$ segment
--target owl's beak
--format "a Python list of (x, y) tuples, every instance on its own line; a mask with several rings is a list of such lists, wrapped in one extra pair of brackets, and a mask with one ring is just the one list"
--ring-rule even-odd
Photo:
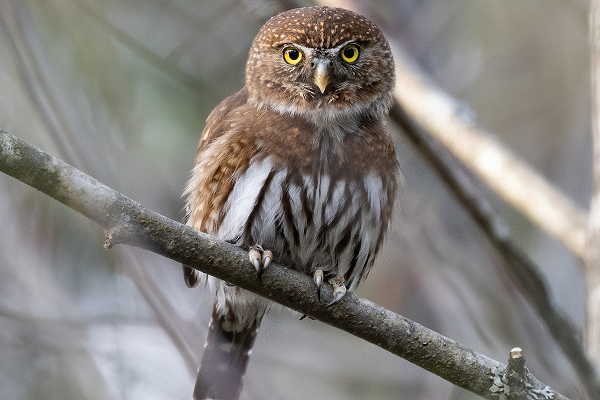
[(329, 61), (325, 60), (319, 60), (314, 62), (315, 67), (314, 68), (314, 82), (316, 86), (320, 89), (321, 93), (324, 93), (326, 88), (329, 83)]

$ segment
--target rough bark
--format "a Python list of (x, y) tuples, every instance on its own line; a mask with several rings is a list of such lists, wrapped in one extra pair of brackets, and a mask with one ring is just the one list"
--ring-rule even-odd
[[(199, 232), (150, 210), (58, 159), (0, 130), (0, 170), (52, 197), (101, 225), (106, 231), (106, 248), (119, 243), (141, 247), (179, 262), (186, 264), (251, 291), (313, 318), (329, 324), (370, 342), (486, 399), (506, 398), (510, 391), (506, 375), (510, 371), (507, 367), (419, 324), (349, 292), (336, 306), (327, 308), (317, 297), (311, 278), (273, 263), (259, 280), (244, 251), (236, 247)], [(566, 399), (527, 373), (527, 388), (532, 399)], [(322, 293), (324, 300), (332, 296), (331, 287), (325, 284)]]

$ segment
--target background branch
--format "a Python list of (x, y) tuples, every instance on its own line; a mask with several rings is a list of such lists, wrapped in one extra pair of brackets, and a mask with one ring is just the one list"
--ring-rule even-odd
[(513, 243), (509, 234), (509, 229), (493, 211), (491, 206), (479, 192), (467, 174), (459, 168), (451, 154), (431, 137), (415, 119), (405, 113), (401, 106), (397, 105), (390, 114), (391, 119), (399, 125), (432, 166), (441, 176), (448, 186), (505, 260), (507, 269), (513, 277), (521, 291), (540, 316), (563, 351), (576, 370), (582, 386), (590, 398), (600, 398), (600, 383), (594, 363), (586, 351), (581, 340), (581, 333), (569, 317), (558, 306), (548, 291), (544, 276), (530, 257)]
[[(600, 360), (600, 267), (600, 216), (594, 217), (594, 210), (600, 215), (600, 194), (595, 209), (593, 201), (590, 222), (599, 221), (596, 227), (588, 226), (588, 215), (559, 190), (490, 134), (477, 126), (472, 111), (432, 83), (411, 58), (392, 39), (391, 43), (396, 65), (396, 98), (399, 104), (391, 113), (392, 120), (398, 124), (439, 175), (505, 260), (507, 269), (523, 294), (541, 317), (554, 338), (577, 371), (581, 383), (590, 398), (600, 398), (600, 380), (594, 360)], [(457, 159), (501, 197), (528, 218), (537, 226), (559, 240), (577, 257), (587, 261), (582, 264), (588, 286), (588, 354), (581, 340), (581, 333), (569, 316), (560, 310), (548, 291), (543, 274), (530, 257), (513, 242), (508, 226), (494, 213), (491, 206), (479, 192), (467, 174), (456, 164)], [(326, 0), (319, 3), (363, 11), (356, 2), (349, 0)], [(600, 134), (595, 132), (595, 159), (596, 171), (600, 171)], [(600, 49), (599, 34), (592, 32), (592, 43), (596, 52)], [(600, 193), (600, 172), (596, 172), (596, 190)], [(600, 65), (599, 56), (593, 56), (592, 65)], [(593, 67), (593, 74), (600, 75)], [(595, 21), (592, 17), (592, 30)]]
[(500, 196), (540, 228), (563, 243), (571, 252), (581, 258), (584, 252), (586, 221), (587, 215), (559, 190), (502, 144), (489, 133), (477, 127), (466, 105), (459, 103), (431, 84), (409, 63), (403, 53), (395, 47), (397, 82), (396, 97), (410, 116), (416, 120), (447, 149)]
[[(460, 103), (434, 85), (395, 42), (391, 40), (396, 66), (396, 87), (395, 96), (408, 115), (413, 118), (469, 169), (497, 193), (536, 225), (561, 242), (578, 257), (582, 258), (584, 254), (587, 214), (558, 189), (489, 133), (477, 126), (468, 107)], [(320, 4), (331, 5), (356, 10), (359, 6), (352, 0), (320, 0)]]
[(590, 0), (590, 7), (591, 84), (592, 110), (592, 132), (594, 155), (593, 159), (594, 177), (594, 191), (590, 205), (590, 214), (587, 227), (586, 250), (583, 264), (585, 265), (587, 289), (587, 326), (586, 339), (588, 350), (592, 358), (596, 361), (596, 365), (600, 367), (600, 0)]
[[(439, 334), (354, 294), (349, 294), (336, 307), (326, 308), (318, 301), (314, 287), (307, 276), (274, 264), (259, 281), (247, 260), (247, 254), (242, 250), (162, 216), (142, 206), (65, 163), (0, 130), (0, 170), (30, 185), (88, 217), (104, 227), (107, 233), (106, 248), (118, 243), (141, 247), (175, 260), (195, 267), (205, 272), (245, 288), (297, 311), (341, 329), (377, 345), (426, 369), (461, 387), (489, 399), (497, 398), (500, 387), (496, 383), (501, 382), (507, 366), (471, 350)], [(529, 380), (534, 390), (552, 393), (548, 387), (530, 376)], [(326, 298), (331, 296), (331, 287), (326, 287), (324, 293)], [(565, 399), (562, 395), (555, 393), (553, 399)]]

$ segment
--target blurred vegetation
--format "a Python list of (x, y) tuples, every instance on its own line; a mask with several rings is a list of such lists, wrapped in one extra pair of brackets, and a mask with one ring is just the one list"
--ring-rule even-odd
[[(207, 1), (123, 0), (2, 0), (0, 8), (0, 128), (36, 145), (160, 213), (178, 220), (183, 217), (180, 195), (191, 169), (204, 119), (218, 102), (242, 87), (246, 55), (253, 37), (266, 18), (291, 6), (307, 5), (311, 2), (242, 0)], [(209, 319), (213, 296), (205, 289), (187, 290), (177, 264), (152, 254), (124, 247), (103, 251), (103, 232), (83, 217), (5, 175), (0, 178), (0, 399), (189, 399)], [(481, 125), (495, 134), (586, 209), (591, 193), (591, 156), (587, 22), (587, 3), (580, 1), (530, 0), (526, 2), (402, 0), (373, 0), (360, 2), (360, 10), (384, 28), (391, 39), (398, 40), (433, 80), (475, 113)], [(533, 374), (567, 396), (581, 397), (573, 371), (544, 327), (505, 272), (500, 258), (399, 131), (394, 133), (406, 182), (400, 193), (393, 231), (373, 272), (360, 289), (360, 294), (493, 358), (505, 361), (512, 346), (522, 346)], [(372, 345), (317, 322), (305, 320), (276, 307), (263, 324), (249, 367), (243, 397), (250, 399), (468, 399), (474, 396)], [(576, 261), (560, 244), (545, 236), (482, 187), (511, 228), (514, 239), (542, 266), (557, 302), (582, 326), (584, 313), (584, 284)]]

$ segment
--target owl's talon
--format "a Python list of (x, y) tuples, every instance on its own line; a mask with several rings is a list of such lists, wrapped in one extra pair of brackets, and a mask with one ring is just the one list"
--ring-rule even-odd
[(320, 287), (323, 280), (323, 278), (324, 274), (322, 270), (318, 269), (320, 270), (316, 270), (313, 274), (313, 279), (318, 289)]
[(331, 302), (330, 302), (325, 306), (328, 307), (329, 307), (338, 301), (345, 295), (346, 291), (345, 285), (344, 287), (343, 285), (334, 289), (334, 293), (333, 291), (334, 296)]
[(320, 290), (323, 279), (324, 274), (322, 270), (319, 269), (314, 271), (313, 276), (313, 280), (317, 287), (317, 293), (318, 299), (320, 302), (320, 294), (321, 290)]
[(249, 250), (249, 257), (250, 261), (256, 270), (259, 275), (261, 274), (262, 270), (262, 257), (259, 249), (258, 246), (251, 246)]
[(263, 249), (263, 247), (259, 245), (250, 246), (249, 251), (249, 257), (250, 261), (256, 270), (260, 280), (264, 271), (270, 264), (273, 258), (273, 253), (269, 250)]
[(333, 285), (333, 299), (325, 307), (329, 307), (341, 299), (346, 293), (346, 288), (344, 284), (345, 281), (343, 277), (338, 275), (336, 277), (329, 279), (329, 283)]
[(269, 266), (273, 258), (273, 253), (269, 250), (265, 250), (267, 249), (263, 250), (262, 263), (263, 272)]

